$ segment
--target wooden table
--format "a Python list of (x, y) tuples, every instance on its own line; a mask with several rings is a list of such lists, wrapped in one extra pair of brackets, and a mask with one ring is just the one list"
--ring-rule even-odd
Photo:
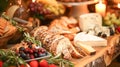
[[(120, 46), (119, 48), (117, 42), (119, 42), (119, 37), (120, 35), (115, 35), (113, 36), (112, 36), (107, 39), (108, 41), (108, 45), (105, 47), (94, 47), (96, 50), (97, 51), (95, 55), (89, 56), (87, 56), (81, 59), (73, 59), (72, 61), (75, 65), (75, 67), (93, 67), (95, 66), (90, 66), (90, 64), (95, 62), (97, 59), (102, 58), (103, 58), (102, 64), (105, 64), (105, 67), (109, 65), (113, 59), (117, 57), (120, 53), (120, 51), (118, 52), (116, 52), (116, 48), (119, 49), (120, 49)], [(99, 65), (98, 67), (100, 67)]]
[[(108, 41), (108, 45), (105, 47), (94, 47), (96, 50), (96, 54), (95, 55), (91, 55), (90, 57), (90, 55), (80, 59), (74, 59), (70, 60), (75, 64), (75, 67), (105, 67), (109, 65), (112, 61), (112, 60), (116, 58), (120, 53), (120, 50), (119, 51), (119, 52), (116, 52), (116, 48), (119, 49), (120, 49), (120, 47), (120, 45), (118, 46), (117, 42), (120, 42), (119, 40), (120, 36), (119, 38), (120, 35), (115, 35), (113, 36), (109, 36), (111, 37), (107, 38)], [(99, 60), (101, 59), (101, 62), (96, 64), (95, 62)], [(98, 66), (92, 66), (92, 64), (95, 64)], [(103, 64), (105, 66), (100, 66), (100, 64)]]

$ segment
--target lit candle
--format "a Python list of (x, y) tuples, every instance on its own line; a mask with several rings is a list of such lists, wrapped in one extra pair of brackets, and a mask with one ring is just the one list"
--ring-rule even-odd
[(120, 3), (118, 3), (117, 7), (120, 8)]
[(106, 5), (101, 2), (103, 1), (100, 0), (98, 4), (95, 5), (96, 13), (98, 13), (102, 15), (103, 16), (105, 16), (106, 10)]
[(36, 0), (32, 0), (33, 4)]

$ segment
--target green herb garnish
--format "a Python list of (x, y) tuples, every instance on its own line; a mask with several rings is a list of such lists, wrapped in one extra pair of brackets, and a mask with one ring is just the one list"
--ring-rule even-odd
[(3, 67), (6, 67), (10, 65), (14, 65), (19, 66), (21, 64), (26, 64), (26, 62), (21, 58), (17, 55), (16, 56), (16, 52), (12, 50), (8, 49), (0, 49), (0, 61), (1, 59), (4, 63)]
[(61, 54), (56, 55), (55, 57), (53, 56), (52, 55), (50, 59), (47, 59), (49, 63), (52, 63), (58, 65), (60, 67), (74, 67), (74, 64), (68, 60), (63, 59), (61, 56)]
[(35, 39), (34, 37), (30, 36), (30, 34), (28, 33), (24, 33), (25, 37), (25, 41), (32, 42), (32, 43), (37, 45), (38, 46), (42, 46), (41, 42), (40, 41)]

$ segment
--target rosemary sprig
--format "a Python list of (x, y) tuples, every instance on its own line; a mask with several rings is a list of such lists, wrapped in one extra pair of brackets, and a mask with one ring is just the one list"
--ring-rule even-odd
[(61, 56), (61, 54), (56, 55), (55, 57), (53, 56), (52, 55), (50, 59), (47, 59), (49, 63), (53, 63), (59, 66), (60, 67), (74, 67), (74, 64), (68, 60), (63, 59)]
[(11, 65), (15, 65), (19, 66), (21, 64), (26, 64), (26, 62), (21, 58), (16, 55), (15, 51), (13, 51), (9, 49), (0, 49), (0, 61), (1, 59), (4, 63), (3, 67), (6, 67), (7, 64), (7, 66)]
[(27, 33), (24, 33), (25, 37), (25, 41), (32, 42), (32, 43), (37, 45), (38, 46), (42, 46), (42, 43), (38, 40), (37, 40), (33, 37), (29, 35), (31, 34)]

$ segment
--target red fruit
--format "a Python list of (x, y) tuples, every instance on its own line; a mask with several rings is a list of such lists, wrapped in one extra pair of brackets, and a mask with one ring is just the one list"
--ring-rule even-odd
[(39, 48), (38, 51), (42, 53), (45, 53), (47, 51), (43, 48)]
[(33, 51), (32, 48), (31, 50), (30, 48), (29, 53), (31, 53), (32, 55)]
[(43, 54), (40, 52), (38, 52), (38, 54)]
[(29, 52), (30, 48), (26, 48), (25, 51), (26, 53)]
[(38, 49), (34, 49), (34, 52), (37, 53), (38, 53)]
[(36, 48), (32, 48), (33, 52), (37, 49)]
[(120, 34), (120, 27), (117, 27), (116, 29)]
[(29, 63), (30, 67), (38, 67), (38, 61), (34, 60)]
[(30, 65), (28, 64), (21, 64), (20, 67), (30, 67)]
[(33, 59), (35, 58), (34, 55), (30, 55), (30, 58)]
[(0, 67), (3, 67), (3, 63), (4, 62), (0, 61)]
[(39, 48), (38, 51), (41, 52), (42, 48)]
[(49, 65), (47, 61), (48, 60), (43, 59), (39, 62), (39, 66), (42, 67), (49, 67)]
[(54, 64), (50, 64), (49, 67), (58, 67)]

